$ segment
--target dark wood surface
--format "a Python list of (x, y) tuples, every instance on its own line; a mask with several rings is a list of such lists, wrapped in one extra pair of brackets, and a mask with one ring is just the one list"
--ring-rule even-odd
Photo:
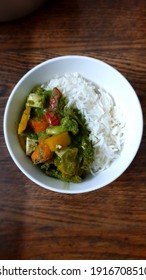
[[(34, 13), (24, 18), (10, 22), (0, 23), (0, 259), (146, 259), (146, 125), (146, 0), (113, 1), (107, 0), (75, 0), (71, 1), (63, 0), (50, 0), (40, 9)], [(140, 148), (134, 160), (127, 170), (116, 181), (105, 187), (91, 193), (72, 195), (66, 195), (48, 191), (36, 185), (24, 176), (12, 161), (5, 144), (3, 133), (3, 114), (7, 100), (14, 86), (27, 71), (40, 62), (53, 57), (71, 54), (86, 55), (100, 59), (117, 68), (129, 81), (136, 91), (143, 109), (144, 119), (144, 133)]]

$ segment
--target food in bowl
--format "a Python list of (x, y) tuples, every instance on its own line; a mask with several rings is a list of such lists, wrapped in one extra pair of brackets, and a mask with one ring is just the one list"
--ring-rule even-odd
[[(22, 172), (28, 178), (34, 183), (46, 189), (67, 194), (73, 194), (89, 192), (108, 185), (119, 177), (128, 167), (133, 160), (138, 150), (141, 141), (143, 129), (143, 119), (141, 106), (136, 93), (132, 87), (122, 74), (112, 67), (104, 62), (94, 58), (83, 56), (71, 55), (69, 56), (62, 56), (50, 59), (36, 66), (26, 73), (15, 86), (10, 95), (7, 102), (4, 115), (4, 136), (8, 150), (14, 162)], [(82, 93), (78, 94), (75, 86), (75, 92), (71, 87), (71, 82), (70, 80), (68, 91), (66, 87), (66, 97), (70, 94), (70, 101), (68, 100), (68, 106), (83, 105), (77, 108), (81, 113), (88, 112), (88, 116), (86, 120), (87, 123), (95, 117), (93, 113), (91, 119), (88, 111), (96, 113), (95, 101), (100, 102), (97, 106), (98, 110), (102, 112), (100, 108), (102, 101), (99, 97), (103, 96), (103, 92), (110, 93), (109, 96), (113, 102), (110, 108), (114, 108), (114, 119), (119, 119), (121, 124), (126, 124), (122, 129), (124, 133), (121, 139), (120, 133), (116, 145), (122, 145), (120, 149), (113, 151), (112, 146), (107, 150), (106, 144), (110, 143), (108, 139), (108, 130), (104, 129), (107, 135), (105, 137), (102, 130), (107, 126), (99, 125), (100, 121), (100, 115), (97, 121), (97, 126), (93, 125), (88, 128), (91, 132), (93, 137), (96, 129), (98, 137), (94, 151), (98, 150), (97, 165), (98, 169), (92, 167), (91, 172), (79, 183), (69, 182), (64, 182), (53, 177), (49, 177), (40, 169), (38, 164), (33, 164), (29, 157), (24, 152), (19, 142), (17, 132), (22, 113), (24, 109), (28, 94), (37, 85), (42, 85), (48, 90), (57, 87), (65, 97), (64, 90), (65, 86), (62, 81), (62, 85), (56, 82), (56, 76), (62, 77), (77, 72), (86, 80), (94, 86), (99, 94), (95, 98), (87, 89), (82, 98)], [(82, 102), (75, 103), (74, 98), (77, 94)], [(119, 125), (117, 121), (117, 127), (113, 131), (113, 135), (119, 131)], [(100, 160), (100, 155), (103, 155), (104, 151), (103, 164)], [(106, 99), (102, 108), (106, 109)], [(113, 159), (108, 156), (112, 151)], [(106, 116), (103, 109), (102, 118)], [(111, 119), (110, 114), (111, 110), (109, 108), (109, 118)], [(84, 105), (88, 106), (87, 112)], [(105, 119), (105, 124), (109, 121)], [(110, 160), (108, 162), (106, 154)], [(90, 104), (87, 102), (90, 98)], [(49, 85), (50, 82), (54, 84)], [(102, 144), (104, 142), (104, 149)], [(87, 93), (87, 99), (85, 96)]]
[(116, 103), (111, 95), (103, 89), (99, 88), (76, 72), (60, 76), (56, 76), (44, 84), (35, 86), (30, 92), (27, 97), (24, 110), (18, 128), (18, 135), (20, 143), (26, 154), (31, 159), (33, 164), (38, 165), (46, 175), (69, 182), (80, 183), (86, 176), (89, 172), (93, 175), (109, 167), (113, 161), (119, 157), (124, 145), (126, 130), (125, 120), (121, 109)]

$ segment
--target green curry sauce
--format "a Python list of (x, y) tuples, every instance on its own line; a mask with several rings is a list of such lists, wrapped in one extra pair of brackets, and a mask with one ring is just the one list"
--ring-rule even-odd
[(90, 166), (93, 161), (94, 155), (94, 150), (93, 145), (89, 137), (90, 132), (87, 127), (85, 120), (77, 109), (69, 106), (67, 100), (57, 88), (50, 91), (46, 90), (40, 86), (36, 86), (28, 95), (24, 111), (21, 118), (18, 129), (18, 136), (27, 156), (29, 156), (33, 163), (38, 165), (46, 175), (68, 182), (73, 182), (77, 183), (82, 181), (90, 170)]

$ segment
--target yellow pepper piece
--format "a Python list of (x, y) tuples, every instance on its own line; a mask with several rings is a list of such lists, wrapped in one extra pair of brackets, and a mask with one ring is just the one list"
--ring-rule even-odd
[(29, 120), (31, 107), (26, 107), (26, 108), (23, 113), (18, 127), (18, 135), (19, 135), (26, 129), (28, 121)]
[(51, 151), (54, 152), (59, 149), (61, 149), (67, 147), (71, 142), (70, 136), (69, 136), (68, 132), (66, 132), (56, 135), (54, 135), (50, 137), (47, 140), (46, 138), (46, 143), (47, 143)]

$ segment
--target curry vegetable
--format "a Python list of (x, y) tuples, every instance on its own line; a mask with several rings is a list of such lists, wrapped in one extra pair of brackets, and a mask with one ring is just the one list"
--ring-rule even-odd
[(18, 137), (21, 139), (20, 143), (23, 143), (23, 148), (27, 156), (31, 159), (33, 164), (38, 165), (46, 175), (69, 182), (81, 182), (89, 171), (90, 169), (90, 165), (93, 160), (94, 150), (93, 145), (89, 137), (90, 132), (87, 127), (84, 119), (78, 110), (72, 107), (68, 107), (68, 103), (66, 99), (59, 90), (58, 87), (48, 91), (39, 86), (33, 88), (28, 95), (23, 113), (18, 126)]

